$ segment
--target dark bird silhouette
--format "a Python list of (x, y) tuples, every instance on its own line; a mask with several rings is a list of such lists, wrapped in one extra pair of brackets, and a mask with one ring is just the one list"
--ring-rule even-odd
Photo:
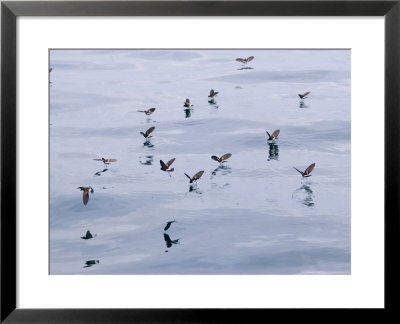
[(271, 135), (267, 130), (266, 133), (267, 133), (269, 137), (268, 140), (273, 140), (277, 138), (280, 132), (280, 130), (275, 130)]
[(167, 231), (170, 227), (173, 222), (177, 222), (175, 221), (176, 220), (167, 222), (166, 227), (165, 225), (164, 231)]
[(293, 168), (297, 171), (304, 177), (307, 177), (312, 176), (310, 174), (314, 168), (315, 167), (315, 163), (314, 163), (309, 166), (308, 166), (304, 172), (301, 171), (296, 168)]
[(83, 267), (91, 267), (91, 266), (99, 263), (99, 260), (89, 260), (85, 262), (85, 266)]
[(231, 153), (227, 153), (225, 154), (218, 158), (218, 157), (214, 155), (210, 157), (214, 160), (219, 162), (220, 163), (226, 162), (224, 161), (226, 160), (232, 156), (232, 154)]
[(97, 176), (101, 176), (101, 173), (103, 173), (109, 170), (106, 168), (101, 171), (96, 172), (94, 175)]
[(103, 158), (98, 159), (98, 158), (92, 160), (101, 161), (105, 164), (107, 165), (111, 163), (112, 162), (118, 161), (116, 160), (118, 159), (110, 158), (106, 158), (108, 159), (101, 157)]
[(310, 92), (309, 90), (308, 92), (306, 92), (302, 94), (298, 94), (298, 96), (302, 99), (308, 98), (306, 96), (311, 93)]
[(184, 107), (191, 107), (192, 105), (190, 103), (190, 99), (189, 101), (188, 97), (184, 103)]
[(167, 248), (170, 248), (173, 244), (177, 244), (179, 243), (179, 239), (173, 240), (171, 240), (170, 236), (168, 234), (164, 233), (164, 239), (166, 243)]
[(238, 58), (235, 60), (242, 63), (246, 63), (252, 61), (254, 58), (254, 56), (251, 56), (247, 58)]
[(85, 239), (85, 240), (93, 238), (97, 236), (97, 234), (94, 235), (94, 236), (90, 233), (89, 229), (86, 233), (86, 235), (81, 237), (81, 239)]
[(151, 109), (143, 110), (138, 110), (138, 112), (143, 112), (147, 115), (149, 115), (153, 113), (156, 109), (157, 108), (149, 108)]
[(53, 71), (51, 70), (54, 68), (50, 67), (49, 69), (49, 73)]
[(80, 187), (76, 188), (79, 189), (83, 191), (83, 201), (84, 205), (87, 205), (89, 198), (89, 190), (92, 195), (94, 192), (93, 188), (90, 186), (87, 187)]
[(166, 163), (165, 163), (161, 160), (160, 159), (161, 170), (165, 171), (170, 172), (174, 171), (174, 168), (169, 169), (170, 165), (175, 161), (175, 158), (172, 159)]
[(188, 175), (185, 172), (184, 174), (189, 178), (190, 182), (191, 183), (198, 180), (199, 179), (200, 179), (204, 172), (205, 171), (200, 171), (196, 173), (192, 178)]
[(210, 98), (214, 98), (219, 92), (215, 92), (213, 88), (212, 90), (211, 88), (210, 93), (208, 97)]
[(152, 133), (154, 131), (155, 127), (153, 126), (154, 127), (150, 127), (145, 133), (141, 132), (140, 133), (146, 138), (148, 138), (151, 132)]

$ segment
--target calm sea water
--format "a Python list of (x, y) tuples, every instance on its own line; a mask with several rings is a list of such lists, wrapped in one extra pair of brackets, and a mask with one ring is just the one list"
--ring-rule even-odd
[[(350, 165), (351, 129), (350, 94), (350, 50), (51, 50), (50, 58), (50, 162), (50, 274), (349, 274), (351, 267)], [(94, 191), (85, 207), (79, 186), (92, 186)], [(311, 177), (304, 179), (293, 167), (303, 170), (314, 161), (316, 165)], [(160, 159), (165, 162), (176, 157), (171, 174), (160, 170)], [(232, 152), (232, 157), (221, 166), (209, 157)], [(184, 173), (192, 176), (201, 169), (205, 173), (192, 187)], [(266, 133), (280, 128), (279, 138), (271, 143)], [(107, 167), (94, 159), (102, 157), (118, 159)], [(244, 65), (234, 59), (254, 55), (254, 60)], [(141, 134), (152, 126), (156, 128), (147, 142)], [(219, 92), (214, 102), (209, 102), (208, 95), (211, 89)], [(302, 105), (297, 94), (312, 91)], [(137, 111), (155, 107), (156, 111), (149, 116)], [(185, 111), (183, 103), (188, 97), (194, 107)], [(88, 231), (97, 236), (88, 240), (80, 239)], [(165, 231), (166, 222), (174, 220), (170, 228)]]

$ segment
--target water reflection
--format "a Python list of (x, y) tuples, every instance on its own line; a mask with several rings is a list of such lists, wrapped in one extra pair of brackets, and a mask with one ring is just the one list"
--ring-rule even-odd
[(99, 260), (89, 260), (85, 262), (84, 268), (94, 266), (92, 265), (99, 264)]
[(192, 114), (193, 109), (189, 108), (186, 108), (185, 110), (184, 108), (185, 118), (190, 118), (191, 116), (191, 112)]
[(97, 176), (101, 176), (101, 173), (103, 173), (109, 170), (107, 169), (109, 168), (106, 168), (102, 170), (95, 173), (94, 175)]
[(215, 177), (219, 171), (222, 175), (224, 175), (228, 174), (232, 172), (232, 169), (229, 167), (225, 165), (221, 164), (216, 169), (211, 172), (212, 176), (209, 178), (212, 179), (214, 175)]
[(195, 184), (191, 184), (189, 187), (189, 192), (193, 192), (198, 194), (202, 194), (202, 191), (200, 191), (196, 183)]
[(153, 163), (153, 155), (149, 155), (145, 156), (146, 160), (143, 162), (142, 160), (138, 161), (143, 165), (152, 165)]
[(249, 67), (244, 66), (237, 69), (238, 70), (244, 70), (249, 69), (253, 69), (255, 68)]
[(86, 232), (86, 235), (81, 237), (81, 239), (85, 239), (86, 240), (91, 239), (97, 236), (97, 234), (96, 234), (93, 236), (89, 230)]
[(152, 148), (155, 146), (151, 143), (150, 139), (146, 139), (144, 143), (143, 141), (143, 146), (146, 147)]
[(296, 199), (299, 202), (308, 207), (310, 207), (314, 206), (314, 200), (313, 202), (314, 195), (312, 190), (308, 183), (304, 183), (301, 187), (295, 190), (292, 197)]
[(269, 148), (269, 155), (267, 160), (269, 161), (272, 160), (278, 160), (279, 158), (279, 145), (274, 142), (270, 142), (269, 144), (268, 142)]
[(308, 108), (308, 106), (304, 103), (305, 102), (301, 100), (299, 103), (299, 108)]
[[(180, 239), (171, 240), (170, 236), (168, 234), (164, 233), (163, 235), (165, 243), (166, 243), (167, 248), (171, 248), (174, 244), (179, 244), (179, 241)], [(168, 252), (168, 250), (165, 250), (165, 252)]]

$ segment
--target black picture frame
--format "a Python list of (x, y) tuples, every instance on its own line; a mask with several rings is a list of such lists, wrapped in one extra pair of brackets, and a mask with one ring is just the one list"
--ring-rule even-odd
[[(396, 263), (399, 253), (400, 222), (399, 211), (399, 162), (400, 148), (399, 138), (400, 116), (400, 0), (390, 1), (358, 1), (354, 0), (344, 1), (324, 0), (304, 1), (267, 0), (251, 1), (166, 1), (1, 1), (1, 8), (1, 258), (1, 322), (10, 323), (167, 323), (221, 323), (266, 321), (273, 320), (277, 314), (280, 321), (296, 316), (296, 320), (318, 321), (325, 320), (319, 316), (329, 315), (332, 320), (352, 320), (343, 316), (343, 310), (347, 316), (357, 312), (358, 320), (363, 319), (385, 321), (384, 317), (393, 316), (399, 307), (396, 296), (399, 288), (399, 277)], [(17, 181), (16, 168), (17, 159), (16, 152), (17, 135), (16, 118), (16, 19), (20, 16), (385, 16), (385, 130), (384, 134), (385, 146), (385, 185), (385, 305), (383, 309), (230, 309), (22, 309), (16, 308), (17, 293), (16, 280), (16, 238)], [(369, 136), (383, 136), (372, 132)]]

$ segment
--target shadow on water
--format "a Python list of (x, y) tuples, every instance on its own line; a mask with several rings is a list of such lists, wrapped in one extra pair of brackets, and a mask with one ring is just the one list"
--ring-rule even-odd
[(191, 116), (191, 112), (192, 114), (193, 109), (189, 108), (186, 108), (185, 110), (184, 108), (185, 118), (190, 118)]
[(153, 155), (147, 155), (145, 158), (147, 159), (143, 162), (142, 160), (138, 161), (143, 165), (152, 165), (153, 163)]
[(154, 148), (154, 146), (151, 142), (150, 139), (146, 139), (144, 143), (143, 144), (144, 147)]
[(314, 195), (312, 190), (308, 184), (303, 184), (300, 188), (296, 189), (292, 196), (294, 198), (299, 202), (308, 207), (310, 207), (314, 206), (314, 200), (313, 202)]
[(279, 158), (279, 145), (273, 142), (270, 142), (268, 143), (269, 147), (269, 155), (267, 160), (269, 161), (272, 160), (278, 160)]
[(93, 266), (94, 265), (99, 263), (99, 260), (89, 260), (85, 262), (84, 268)]
[(101, 173), (103, 173), (109, 170), (107, 169), (109, 168), (106, 168), (102, 170), (95, 173), (94, 176), (101, 176)]
[[(175, 244), (179, 244), (179, 241), (180, 239), (171, 240), (170, 236), (167, 234), (165, 233), (163, 234), (164, 240), (168, 249), (172, 247)], [(168, 252), (168, 250), (165, 250), (165, 252)]]

